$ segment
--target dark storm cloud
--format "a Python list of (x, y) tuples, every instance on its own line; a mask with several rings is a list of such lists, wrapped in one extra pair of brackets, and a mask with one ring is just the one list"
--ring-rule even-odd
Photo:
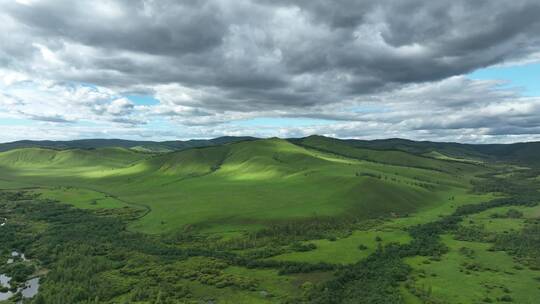
[[(24, 5), (12, 2), (2, 4), (4, 11), (18, 26), (17, 35), (28, 34), (21, 42), (33, 41), (47, 46), (76, 70), (41, 71), (58, 80), (74, 80), (127, 88), (134, 85), (173, 83), (219, 89), (224, 98), (222, 102), (233, 106), (247, 102), (243, 107), (273, 107), (300, 106), (340, 102), (345, 99), (387, 88), (392, 84), (439, 80), (521, 55), (524, 46), (537, 46), (538, 40), (540, 5), (535, 1), (462, 1), (144, 1), (109, 1), (105, 2), (37, 1)], [(32, 56), (31, 45), (18, 46), (26, 56)], [(74, 50), (71, 44), (87, 47)], [(306, 86), (316, 91), (305, 94)], [(320, 84), (332, 84), (329, 90)], [(6, 46), (1, 49), (11, 53)]]
[(78, 42), (87, 45), (109, 49), (128, 50), (151, 54), (162, 54), (176, 56), (188, 53), (203, 51), (220, 44), (227, 28), (225, 22), (208, 1), (165, 1), (151, 2), (126, 0), (122, 1), (83, 2), (61, 1), (36, 2), (28, 6), (15, 3), (6, 4), (5, 9), (11, 16), (25, 25), (33, 29), (33, 33), (48, 38), (62, 38)]
[[(1, 1), (0, 21), (5, 29), (0, 32), (0, 78), (3, 69), (58, 83), (81, 82), (108, 88), (120, 95), (135, 92), (155, 95), (161, 103), (149, 112), (172, 119), (177, 118), (187, 125), (209, 125), (264, 115), (284, 117), (302, 117), (395, 126), (412, 130), (458, 130), (462, 128), (483, 128), (494, 134), (505, 133), (536, 132), (539, 125), (540, 109), (537, 101), (519, 99), (519, 94), (496, 91), (496, 85), (450, 78), (476, 69), (532, 56), (540, 50), (540, 3), (535, 0), (494, 1), (482, 0), (429, 1), (425, 0), (337, 1), (309, 0), (263, 0), (145, 1), (141, 0), (93, 1)], [(148, 117), (132, 118), (141, 111), (128, 103), (118, 103), (110, 107), (91, 108), (94, 114), (106, 113), (120, 123), (142, 123)], [(365, 101), (387, 108), (390, 112), (358, 113), (346, 110)], [(518, 99), (517, 108), (525, 107), (528, 111), (518, 113), (500, 111), (484, 112), (484, 108), (513, 108), (506, 105)], [(344, 127), (333, 134), (353, 134), (354, 128)]]

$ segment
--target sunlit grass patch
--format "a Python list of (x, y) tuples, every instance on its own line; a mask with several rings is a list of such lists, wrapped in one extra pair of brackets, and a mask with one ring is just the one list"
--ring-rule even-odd
[(368, 231), (354, 231), (350, 236), (333, 240), (324, 239), (320, 240), (312, 240), (305, 243), (313, 243), (316, 247), (314, 250), (305, 252), (296, 252), (288, 253), (274, 257), (273, 259), (284, 261), (308, 262), (315, 263), (322, 262), (340, 264), (348, 264), (357, 262), (366, 257), (375, 251), (379, 245), (383, 245), (394, 242), (403, 244), (409, 242), (410, 238), (407, 232), (399, 230), (370, 230)]
[(451, 249), (448, 253), (442, 256), (440, 260), (435, 260), (424, 257), (407, 258), (406, 262), (413, 267), (414, 284), (415, 288), (419, 288), (436, 298), (449, 303), (481, 303), (488, 299), (495, 303), (499, 299), (506, 296), (510, 297), (514, 303), (535, 304), (540, 297), (540, 283), (537, 279), (540, 275), (540, 271), (533, 271), (515, 262), (513, 258), (504, 252), (495, 252), (488, 249), (492, 246), (486, 243), (457, 241), (447, 234), (442, 240)]

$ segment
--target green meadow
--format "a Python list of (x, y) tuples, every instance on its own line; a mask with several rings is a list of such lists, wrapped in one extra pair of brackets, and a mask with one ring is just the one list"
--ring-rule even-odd
[[(318, 216), (338, 216), (351, 213), (364, 218), (388, 215), (389, 213), (404, 214), (432, 205), (451, 196), (452, 192), (467, 188), (468, 181), (479, 168), (460, 164), (456, 169), (442, 161), (410, 155), (405, 160), (400, 158), (403, 153), (382, 157), (377, 153), (366, 159), (354, 158), (295, 145), (281, 139), (267, 139), (158, 155), (151, 155), (124, 149), (68, 150), (59, 151), (35, 148), (9, 151), (0, 154), (1, 178), (18, 182), (33, 187), (51, 188), (44, 195), (79, 206), (98, 207), (100, 202), (106, 207), (116, 204), (111, 197), (120, 198), (123, 202), (151, 207), (151, 213), (131, 225), (132, 229), (149, 233), (171, 232), (191, 224), (206, 229), (226, 224), (233, 229), (259, 227), (265, 223)], [(392, 157), (407, 165), (387, 164)], [(98, 203), (94, 205), (86, 204), (87, 199)], [(62, 186), (67, 194), (60, 194)], [(100, 196), (108, 196), (109, 200), (103, 200)], [(76, 196), (76, 191), (87, 191)], [(97, 193), (93, 199), (91, 192)]]
[(323, 239), (310, 241), (308, 242), (315, 245), (316, 249), (306, 252), (294, 252), (276, 256), (274, 259), (285, 261), (304, 261), (316, 263), (321, 262), (343, 264), (352, 264), (357, 262), (375, 252), (378, 246), (394, 242), (399, 243), (406, 243), (410, 241), (409, 234), (402, 230), (384, 230), (370, 230), (366, 231), (356, 230), (346, 237), (334, 240)]
[[(538, 279), (540, 271), (528, 269), (516, 261), (510, 256), (504, 252), (490, 251), (491, 245), (487, 243), (464, 241), (458, 241), (447, 235), (443, 239), (445, 244), (449, 247), (449, 252), (439, 260), (434, 261), (424, 257), (417, 257), (406, 260), (413, 268), (413, 276), (416, 286), (429, 290), (431, 297), (439, 299), (448, 303), (497, 303), (504, 302), (527, 303), (535, 303), (540, 297), (540, 283)], [(506, 295), (512, 301), (504, 300)]]
[(65, 187), (58, 186), (60, 187), (54, 187), (34, 190), (34, 192), (44, 198), (68, 203), (76, 208), (89, 209), (112, 209), (125, 207), (129, 205), (109, 195), (99, 192), (83, 188)]

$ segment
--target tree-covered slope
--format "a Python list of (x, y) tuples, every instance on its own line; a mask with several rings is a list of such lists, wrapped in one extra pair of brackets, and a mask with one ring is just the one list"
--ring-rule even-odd
[(336, 139), (319, 136), (311, 136), (306, 138), (294, 139), (290, 141), (310, 144), (308, 143), (327, 142), (338, 142), (343, 145), (360, 149), (366, 149), (374, 151), (400, 151), (421, 156), (426, 155), (430, 156), (433, 152), (441, 154), (449, 158), (453, 158), (460, 161), (490, 161), (509, 162), (522, 165), (536, 167), (540, 166), (540, 154), (536, 152), (540, 149), (540, 142), (529, 142), (509, 144), (468, 144), (448, 142), (415, 141), (397, 138), (393, 139), (369, 140), (341, 139)]
[(469, 166), (465, 164), (458, 164), (443, 160), (434, 158), (419, 154), (412, 153), (401, 150), (397, 147), (393, 148), (389, 148), (382, 150), (366, 148), (356, 144), (356, 142), (351, 140), (343, 140), (319, 136), (312, 136), (291, 141), (306, 147), (357, 159), (391, 165), (406, 166), (448, 172), (458, 172), (462, 170), (466, 170)]

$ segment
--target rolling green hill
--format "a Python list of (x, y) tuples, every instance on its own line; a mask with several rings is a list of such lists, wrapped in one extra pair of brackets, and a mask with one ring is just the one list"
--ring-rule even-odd
[[(365, 148), (355, 145), (354, 141), (337, 139), (320, 136), (311, 136), (309, 137), (294, 141), (294, 143), (310, 148), (337, 154), (356, 159), (364, 160), (383, 164), (403, 166), (448, 172), (458, 172), (461, 170), (467, 170), (468, 166), (449, 162), (442, 159), (436, 159), (430, 155), (423, 155), (415, 154), (396, 149), (377, 150)], [(452, 160), (447, 158), (446, 160)]]
[(46, 168), (56, 168), (60, 169), (65, 168), (96, 167), (121, 168), (149, 156), (147, 155), (122, 148), (104, 148), (88, 150), (76, 149), (60, 150), (56, 150), (41, 148), (22, 148), (24, 149), (11, 150), (0, 154), (0, 165), (16, 168), (33, 168), (37, 167)]
[(155, 233), (172, 231), (191, 224), (207, 230), (217, 226), (229, 226), (233, 229), (250, 229), (285, 220), (330, 216), (350, 216), (365, 218), (393, 214), (405, 214), (448, 199), (452, 192), (466, 190), (471, 174), (481, 169), (473, 165), (434, 159), (398, 151), (376, 151), (354, 148), (332, 139), (310, 137), (298, 144), (277, 138), (241, 142), (155, 155), (119, 148), (54, 150), (39, 148), (18, 149), (0, 153), (1, 179), (26, 183), (33, 186), (47, 187), (68, 186), (106, 193), (130, 203), (147, 206), (152, 211), (132, 225), (133, 229)]
[[(351, 147), (373, 151), (400, 151), (409, 154), (438, 158), (437, 153), (445, 156), (446, 160), (451, 160), (480, 162), (493, 161), (510, 162), (518, 164), (532, 165), (536, 167), (540, 166), (540, 160), (537, 152), (540, 142), (530, 142), (510, 144), (468, 144), (448, 142), (415, 141), (397, 138), (376, 140), (334, 139), (316, 135), (303, 138), (287, 139), (296, 144), (314, 144), (318, 141), (332, 141)], [(217, 146), (224, 144), (246, 141), (256, 140), (252, 137), (232, 137), (227, 136), (206, 140), (168, 141), (139, 141), (115, 139), (90, 139), (67, 141), (37, 141), (25, 140), (7, 143), (0, 143), (0, 152), (24, 148), (76, 149), (88, 149), (120, 147), (148, 153), (164, 153), (202, 147)]]
[(447, 159), (452, 158), (463, 162), (463, 160), (476, 162), (480, 161), (489, 162), (497, 161), (502, 162), (508, 162), (516, 164), (536, 167), (540, 166), (540, 157), (537, 152), (540, 147), (540, 142), (529, 142), (509, 144), (469, 144), (446, 142), (415, 141), (396, 138), (392, 139), (370, 140), (340, 139), (326, 138), (322, 136), (309, 136), (311, 137), (296, 139), (291, 139), (292, 142), (310, 144), (318, 141), (337, 142), (343, 145), (360, 149), (367, 149), (371, 151), (400, 151), (416, 155), (433, 157), (429, 153), (437, 153), (445, 155)]

